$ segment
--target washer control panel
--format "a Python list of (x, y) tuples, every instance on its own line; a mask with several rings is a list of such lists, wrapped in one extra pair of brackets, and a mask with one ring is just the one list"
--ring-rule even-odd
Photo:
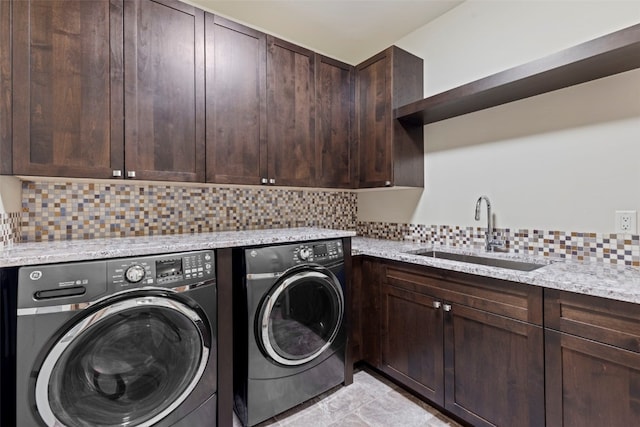
[(343, 257), (342, 240), (332, 240), (330, 241), (308, 243), (304, 243), (296, 246), (293, 250), (293, 261), (295, 264), (307, 262), (318, 262), (338, 260)]
[(120, 289), (148, 286), (174, 287), (178, 285), (188, 285), (215, 278), (215, 264), (213, 251), (199, 251), (146, 257), (122, 258), (107, 261), (107, 279), (115, 288)]

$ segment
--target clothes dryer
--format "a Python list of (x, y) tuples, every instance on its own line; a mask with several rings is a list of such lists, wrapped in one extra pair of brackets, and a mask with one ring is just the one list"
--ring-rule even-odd
[(234, 288), (234, 394), (235, 410), (243, 424), (252, 426), (343, 383), (345, 379), (345, 353), (347, 336), (344, 318), (345, 302), (345, 277), (344, 256), (341, 239), (243, 249), (237, 254), (236, 270), (242, 279)]

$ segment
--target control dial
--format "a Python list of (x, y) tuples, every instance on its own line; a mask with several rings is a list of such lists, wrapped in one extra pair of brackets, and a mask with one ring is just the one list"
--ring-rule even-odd
[(309, 248), (305, 247), (301, 247), (299, 253), (299, 258), (302, 260), (306, 260), (308, 259), (310, 255), (310, 251)]
[(134, 265), (130, 267), (125, 271), (125, 277), (128, 282), (133, 283), (137, 283), (141, 281), (145, 276), (145, 270), (142, 266), (138, 265)]

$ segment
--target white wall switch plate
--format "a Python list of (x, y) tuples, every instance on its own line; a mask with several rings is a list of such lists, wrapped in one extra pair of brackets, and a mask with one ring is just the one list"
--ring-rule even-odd
[(637, 234), (637, 212), (634, 210), (627, 211), (615, 211), (615, 233), (632, 234)]

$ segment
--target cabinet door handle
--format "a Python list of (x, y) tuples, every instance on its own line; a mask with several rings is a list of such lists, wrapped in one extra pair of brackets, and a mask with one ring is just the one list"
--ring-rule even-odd
[(385, 181), (384, 185), (388, 187), (391, 186), (391, 181)]
[(452, 308), (453, 307), (449, 304), (444, 304), (443, 306), (443, 310), (446, 312), (450, 312)]
[(115, 177), (121, 177), (122, 175), (122, 171), (120, 170), (113, 170), (112, 172), (112, 176)]
[(260, 184), (266, 184), (268, 183), (268, 179), (266, 178), (261, 178), (260, 182), (262, 183)]
[(269, 179), (269, 184), (273, 184), (272, 185), (276, 183), (276, 180), (274, 178), (270, 178), (272, 179)]
[(432, 304), (434, 309), (440, 309), (442, 304), (440, 301), (433, 301), (433, 303)]
[(127, 177), (130, 178), (135, 178), (136, 176), (136, 172), (134, 171), (127, 171)]

